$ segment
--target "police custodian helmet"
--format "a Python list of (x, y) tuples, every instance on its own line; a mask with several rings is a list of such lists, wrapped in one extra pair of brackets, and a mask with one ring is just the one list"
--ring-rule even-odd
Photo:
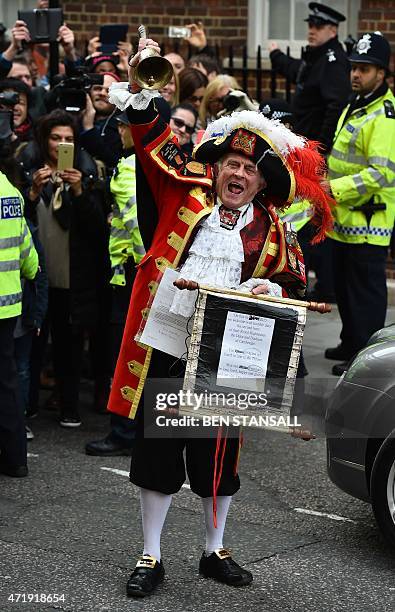
[(380, 32), (371, 32), (365, 34), (358, 40), (351, 53), (349, 60), (354, 63), (367, 63), (376, 65), (389, 71), (389, 65), (391, 53), (391, 49), (389, 43)]

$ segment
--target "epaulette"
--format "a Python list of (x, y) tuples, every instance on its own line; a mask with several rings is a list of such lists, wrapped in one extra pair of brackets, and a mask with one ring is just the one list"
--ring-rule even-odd
[(395, 111), (393, 103), (389, 100), (385, 100), (384, 103), (385, 113), (386, 117), (391, 119), (395, 119)]
[(182, 181), (202, 183), (211, 185), (211, 175), (209, 165), (198, 162), (193, 160), (182, 151), (177, 143), (173, 140), (169, 140), (149, 154), (165, 169), (175, 178)]

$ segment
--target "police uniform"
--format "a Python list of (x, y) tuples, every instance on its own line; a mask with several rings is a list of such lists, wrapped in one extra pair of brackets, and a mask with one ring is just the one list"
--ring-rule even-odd
[[(270, 54), (273, 68), (296, 83), (296, 89), (292, 101), (295, 131), (311, 139), (321, 142), (326, 151), (330, 150), (338, 119), (351, 94), (350, 77), (350, 63), (344, 50), (336, 35), (321, 46), (309, 46), (303, 51), (301, 59), (293, 59), (277, 49)], [(300, 228), (299, 238), (304, 254), (307, 269), (313, 268), (317, 279), (313, 291), (308, 294), (312, 300), (335, 302), (331, 244), (328, 240), (314, 247), (310, 243), (314, 231), (309, 223)], [(318, 27), (327, 24), (336, 26), (346, 18), (335, 10), (320, 3), (309, 2), (310, 13), (305, 21)]]
[[(17, 317), (21, 314), (22, 302), (21, 275), (28, 279), (33, 279), (38, 269), (38, 256), (33, 244), (31, 235), (23, 215), (23, 200), (21, 194), (8, 180), (4, 174), (0, 172), (0, 453), (0, 471), (14, 476), (26, 475), (26, 439), (23, 410), (17, 399), (17, 376), (14, 358), (14, 341), (13, 334)], [(25, 472), (17, 472), (23, 468)]]
[(112, 217), (110, 231), (109, 249), (112, 273), (111, 284), (115, 286), (126, 286), (124, 265), (130, 259), (138, 264), (146, 253), (143, 244), (138, 225), (137, 217), (135, 164), (135, 155), (131, 154), (126, 157), (121, 157), (110, 183), (110, 187), (113, 198)]
[[(385, 80), (376, 90), (364, 96), (356, 96), (346, 108), (340, 118), (331, 154), (328, 160), (330, 186), (337, 204), (334, 210), (334, 229), (329, 235), (333, 239), (336, 295), (342, 321), (341, 344), (337, 349), (327, 349), (326, 357), (348, 360), (365, 345), (371, 334), (384, 326), (387, 304), (386, 271), (386, 259), (395, 217), (395, 99)], [(367, 63), (388, 69), (390, 50), (389, 44), (382, 36), (375, 33), (367, 33), (360, 39), (349, 60), (354, 63)], [(334, 367), (334, 373), (340, 374), (342, 368)]]
[[(294, 128), (296, 132), (310, 139), (320, 141), (328, 151), (331, 146), (337, 122), (341, 112), (345, 105), (351, 92), (350, 81), (350, 64), (344, 49), (336, 36), (319, 47), (307, 47), (300, 60), (289, 57), (278, 49), (271, 52), (270, 57), (273, 69), (292, 80), (297, 85), (292, 101), (292, 107), (295, 119)], [(316, 3), (309, 3), (311, 11), (306, 21), (318, 25), (331, 24), (337, 26), (345, 17), (329, 7)]]

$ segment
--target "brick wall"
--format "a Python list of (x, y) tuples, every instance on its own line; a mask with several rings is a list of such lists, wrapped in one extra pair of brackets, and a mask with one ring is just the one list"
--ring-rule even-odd
[(210, 44), (217, 45), (225, 52), (226, 48), (231, 44), (239, 47), (246, 43), (248, 22), (248, 0), (117, 0), (94, 2), (95, 1), (65, 0), (62, 4), (67, 24), (73, 29), (80, 46), (86, 40), (98, 33), (100, 25), (115, 23), (128, 23), (133, 42), (135, 31), (137, 37), (137, 27), (141, 23), (149, 27), (149, 32), (168, 48), (171, 41), (166, 37), (168, 25), (183, 25), (199, 20), (203, 21)]
[(379, 30), (391, 43), (392, 47), (395, 53), (395, 0), (361, 0), (361, 9), (359, 15), (359, 29), (360, 33)]

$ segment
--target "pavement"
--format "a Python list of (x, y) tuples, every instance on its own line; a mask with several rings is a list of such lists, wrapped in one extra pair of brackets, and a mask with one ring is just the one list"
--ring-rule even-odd
[[(128, 482), (129, 459), (125, 457), (103, 458), (89, 457), (84, 454), (84, 443), (105, 436), (109, 426), (108, 416), (96, 416), (89, 406), (90, 387), (86, 384), (82, 394), (83, 426), (77, 430), (64, 430), (57, 425), (57, 414), (43, 410), (31, 424), (36, 437), (29, 445), (29, 478), (17, 480), (0, 475), (0, 611), (126, 612), (137, 610), (145, 612), (239, 612), (243, 611), (272, 612), (387, 612), (395, 610), (394, 568), (395, 556), (382, 540), (369, 506), (342, 493), (330, 482), (326, 473), (326, 449), (324, 438), (304, 442), (279, 433), (251, 429), (247, 431), (240, 466), (242, 485), (232, 504), (227, 525), (225, 544), (231, 548), (237, 561), (253, 572), (255, 581), (246, 589), (232, 589), (198, 576), (197, 568), (204, 541), (204, 530), (200, 502), (185, 485), (174, 498), (164, 529), (162, 547), (166, 579), (153, 596), (142, 600), (127, 600), (124, 585), (140, 551), (142, 539), (139, 512), (138, 490)], [(311, 401), (317, 415), (323, 407), (315, 391), (321, 385), (333, 385), (337, 380), (329, 374), (332, 363), (323, 358), (324, 347), (337, 345), (340, 323), (335, 307), (330, 315), (309, 314), (304, 344)], [(387, 323), (395, 322), (395, 308), (389, 308)], [(54, 594), (62, 599), (54, 604)]]

